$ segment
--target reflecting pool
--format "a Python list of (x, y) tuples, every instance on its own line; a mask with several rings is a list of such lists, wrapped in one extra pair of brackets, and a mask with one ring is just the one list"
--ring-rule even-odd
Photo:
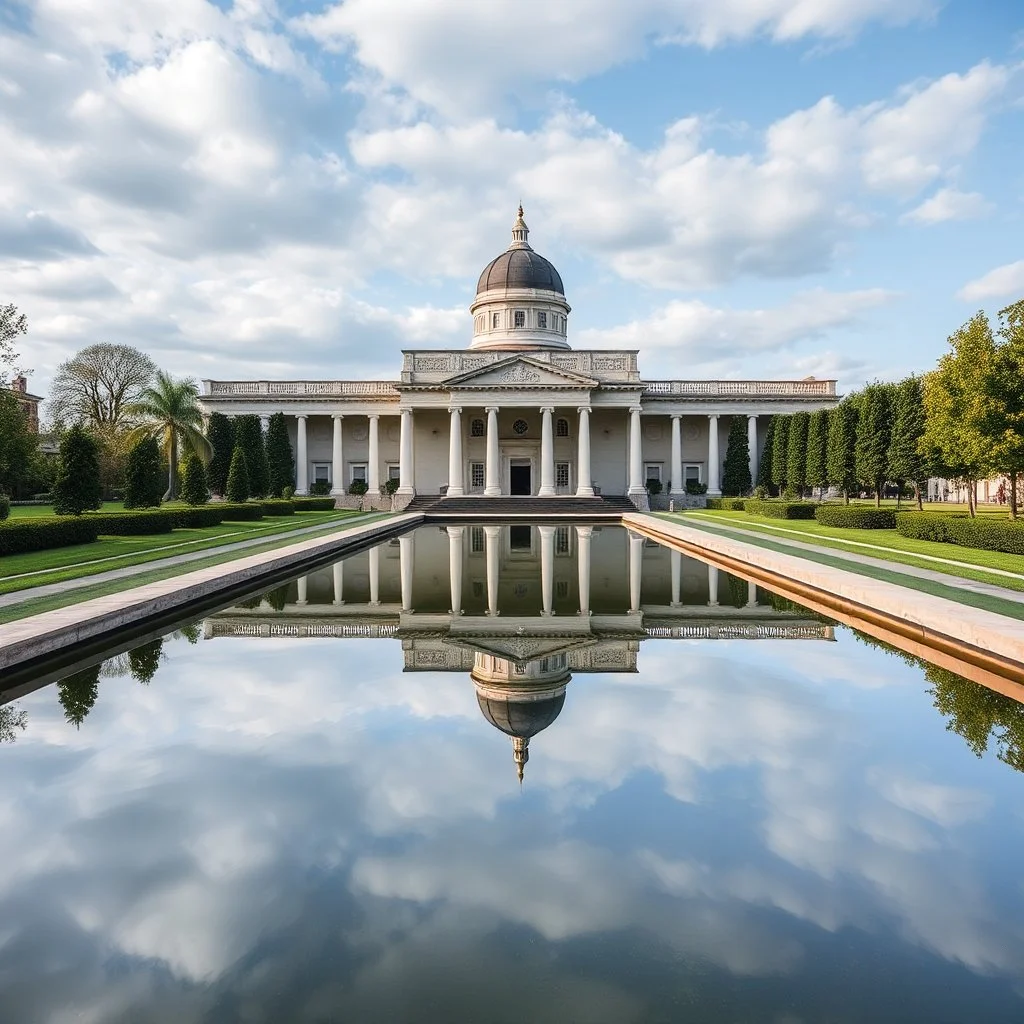
[(898, 653), (710, 565), (609, 526), (430, 526), (310, 573), (19, 696), (1, 707), (0, 1019), (6, 1022), (669, 1022), (1017, 1022), (1024, 1019), (1024, 707), (1007, 697)]

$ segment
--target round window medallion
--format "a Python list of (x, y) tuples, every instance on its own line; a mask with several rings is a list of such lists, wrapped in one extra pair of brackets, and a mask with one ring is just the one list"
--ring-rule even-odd
[(528, 430), (528, 425), (526, 421), (522, 419), (517, 419), (513, 424), (513, 431), (518, 435), (524, 435)]

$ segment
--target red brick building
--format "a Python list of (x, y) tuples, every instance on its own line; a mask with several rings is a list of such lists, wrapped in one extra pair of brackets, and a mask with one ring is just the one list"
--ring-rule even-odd
[(27, 388), (27, 377), (19, 376), (14, 381), (11, 388), (16, 397), (28, 420), (30, 430), (34, 433), (39, 433), (39, 406), (43, 399), (39, 396), (30, 393)]

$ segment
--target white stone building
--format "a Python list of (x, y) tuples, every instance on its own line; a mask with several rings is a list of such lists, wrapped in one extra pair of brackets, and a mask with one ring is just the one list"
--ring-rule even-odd
[(400, 376), (395, 380), (203, 381), (203, 411), (268, 416), (281, 411), (291, 418), (291, 438), (296, 460), (296, 493), (304, 495), (315, 481), (329, 482), (332, 495), (344, 495), (355, 480), (364, 480), (374, 496), (389, 478), (397, 479), (399, 507), (416, 495), (547, 496), (628, 495), (640, 508), (647, 505), (647, 480), (657, 479), (668, 495), (683, 496), (687, 480), (706, 484), (709, 496), (719, 494), (726, 440), (732, 416), (746, 417), (754, 473), (768, 416), (833, 407), (837, 403), (835, 380), (643, 380), (636, 349), (572, 350), (568, 341), (569, 304), (557, 269), (531, 248), (521, 208), (513, 226), (511, 246), (483, 269), (472, 306), (473, 334), (468, 349), (405, 349)]

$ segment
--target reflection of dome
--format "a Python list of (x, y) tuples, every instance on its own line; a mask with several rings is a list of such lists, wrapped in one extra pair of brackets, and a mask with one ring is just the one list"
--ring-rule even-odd
[(513, 697), (502, 699), (492, 696), (486, 697), (478, 693), (478, 703), (483, 716), (496, 728), (510, 736), (527, 739), (534, 736), (552, 724), (558, 716), (563, 706), (565, 698), (565, 692), (563, 688), (557, 696), (521, 702)]

